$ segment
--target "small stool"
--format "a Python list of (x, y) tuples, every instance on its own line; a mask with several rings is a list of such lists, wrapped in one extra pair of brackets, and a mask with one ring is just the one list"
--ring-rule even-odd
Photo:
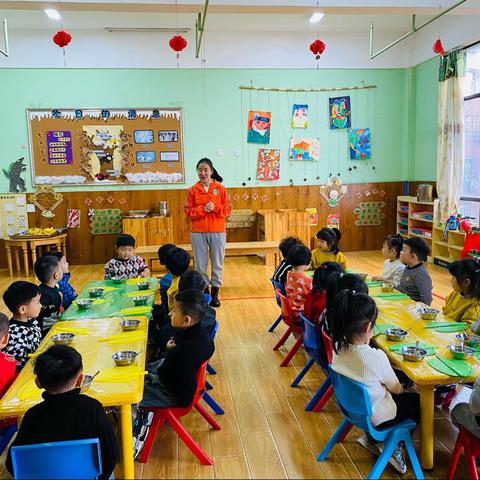
[(475, 459), (480, 456), (480, 440), (474, 436), (467, 430), (461, 426), (459, 426), (459, 431), (452, 455), (452, 460), (448, 474), (448, 479), (452, 480), (454, 476), (463, 448), (467, 470), (467, 478), (478, 480), (478, 474)]

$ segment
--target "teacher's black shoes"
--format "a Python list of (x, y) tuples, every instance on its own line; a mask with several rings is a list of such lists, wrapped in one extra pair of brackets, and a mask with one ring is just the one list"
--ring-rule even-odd
[(213, 287), (212, 285), (211, 292), (211, 299), (210, 306), (215, 307), (215, 308), (220, 306), (221, 304), (218, 297), (219, 289), (219, 287)]

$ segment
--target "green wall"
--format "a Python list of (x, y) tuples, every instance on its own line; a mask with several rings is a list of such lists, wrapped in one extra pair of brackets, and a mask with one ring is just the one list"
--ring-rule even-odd
[[(432, 169), (436, 147), (436, 89), (431, 85), (436, 83), (436, 62), (429, 61), (413, 69), (315, 70), (226, 70), (45, 69), (0, 69), (0, 139), (2, 168), (23, 155), (30, 160), (25, 108), (148, 107), (182, 107), (184, 111), (184, 132), (186, 179), (187, 186), (196, 180), (195, 161), (204, 156), (211, 157), (228, 186), (254, 186), (261, 183), (255, 180), (258, 145), (246, 144), (247, 115), (249, 110), (264, 110), (273, 112), (270, 148), (281, 148), (281, 176), (279, 182), (266, 182), (271, 185), (288, 185), (291, 178), (296, 185), (323, 183), (330, 174), (340, 174), (344, 182), (351, 183), (432, 179), (436, 176)], [(376, 84), (376, 89), (351, 91), (352, 127), (370, 127), (372, 131), (372, 159), (367, 162), (355, 162), (348, 159), (347, 130), (330, 130), (328, 124), (328, 97), (339, 95), (334, 93), (264, 92), (239, 90), (240, 84), (270, 87), (317, 88), (362, 85)], [(290, 162), (287, 157), (290, 136), (320, 137), (320, 162)], [(309, 129), (291, 129), (291, 111), (293, 103), (307, 103), (309, 107)], [(0, 192), (8, 191), (8, 180), (0, 174)], [(152, 185), (133, 188), (178, 188), (179, 184), (163, 186)], [(26, 176), (27, 186), (31, 189), (30, 168)], [(106, 186), (99, 189), (114, 190), (120, 187)], [(217, 156), (219, 148), (225, 152), (223, 156)], [(81, 187), (66, 187), (65, 190), (75, 190)], [(241, 157), (234, 156), (238, 149)]]

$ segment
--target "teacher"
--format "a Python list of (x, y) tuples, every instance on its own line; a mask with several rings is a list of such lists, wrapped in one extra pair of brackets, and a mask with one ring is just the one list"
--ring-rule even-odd
[[(191, 221), (191, 242), (194, 255), (195, 267), (211, 286), (211, 307), (220, 307), (218, 295), (222, 283), (222, 279), (226, 240), (225, 219), (230, 213), (231, 209), (227, 196), (226, 188), (220, 183), (223, 179), (214, 168), (211, 160), (203, 157), (196, 165), (199, 181), (188, 190), (185, 208), (185, 212)], [(211, 262), (211, 280), (209, 280), (207, 269), (209, 257)], [(205, 292), (209, 293), (208, 286)]]

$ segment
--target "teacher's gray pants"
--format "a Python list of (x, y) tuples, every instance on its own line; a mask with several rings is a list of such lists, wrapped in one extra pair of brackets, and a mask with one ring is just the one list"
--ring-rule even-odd
[[(195, 268), (204, 277), (206, 281), (214, 287), (221, 287), (222, 283), (223, 268), (225, 252), (226, 236), (226, 232), (212, 233), (197, 233), (191, 232), (191, 242), (194, 254)], [(207, 269), (209, 256), (211, 263), (211, 279), (210, 282)]]

